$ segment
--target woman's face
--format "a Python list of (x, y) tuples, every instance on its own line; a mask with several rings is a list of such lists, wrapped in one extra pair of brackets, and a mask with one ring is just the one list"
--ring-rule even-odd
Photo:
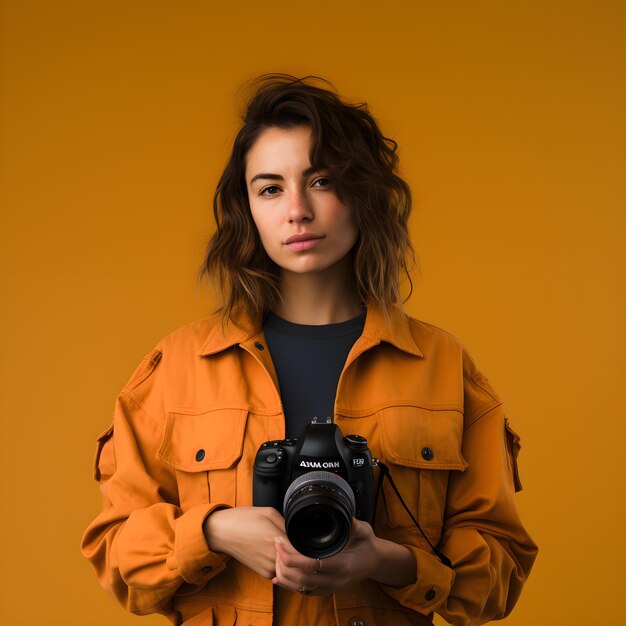
[(333, 187), (333, 181), (326, 176), (324, 171), (316, 171), (311, 168), (309, 157), (311, 130), (304, 125), (287, 129), (271, 127), (263, 132), (247, 153), (245, 175), (251, 214), (259, 233), (261, 241), (267, 254), (283, 271), (301, 274), (326, 270), (345, 258), (357, 240), (358, 230), (353, 212), (349, 206), (339, 201)]

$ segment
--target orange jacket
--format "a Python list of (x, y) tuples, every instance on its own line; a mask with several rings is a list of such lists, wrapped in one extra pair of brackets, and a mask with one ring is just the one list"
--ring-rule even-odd
[(112, 426), (98, 440), (95, 475), (101, 486), (105, 506), (83, 536), (82, 551), (95, 567), (100, 583), (134, 614), (165, 613), (175, 625), (235, 624), (271, 626), (275, 609), (277, 625), (354, 626), (431, 624), (433, 610), (455, 625), (478, 624), (505, 616), (514, 607), (538, 550), (520, 522), (514, 502), (514, 493), (521, 488), (517, 471), (518, 437), (507, 424), (501, 401), (458, 340), (442, 330), (394, 311), (387, 324), (376, 306), (369, 305), (363, 332), (350, 352), (339, 381), (335, 404), (335, 421), (344, 434), (356, 433), (366, 437), (373, 455), (386, 463), (403, 497), (429, 538), (452, 561), (453, 570), (440, 562), (419, 533), (385, 480), (373, 524), (377, 535), (409, 547), (417, 563), (417, 582), (399, 589), (369, 581), (326, 597), (304, 596), (277, 589), (269, 581), (229, 557), (209, 551), (202, 530), (203, 520), (218, 506), (252, 505), (253, 459), (263, 441), (284, 438), (284, 419), (276, 375), (260, 324), (247, 321), (239, 328), (229, 323), (224, 332), (216, 316), (185, 326), (167, 337), (145, 357), (117, 398)]

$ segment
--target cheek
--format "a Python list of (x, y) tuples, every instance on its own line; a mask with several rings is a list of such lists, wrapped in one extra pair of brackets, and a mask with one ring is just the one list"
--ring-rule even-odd
[(268, 255), (273, 258), (273, 252), (275, 245), (267, 230), (259, 230), (259, 237), (263, 248)]
[(263, 243), (263, 245), (267, 245), (271, 241), (270, 237), (273, 230), (272, 226), (265, 221), (259, 221), (255, 222), (256, 228)]
[(352, 246), (358, 238), (359, 230), (357, 222), (356, 217), (353, 212), (348, 209), (344, 209), (343, 225), (342, 223), (343, 230), (346, 234), (346, 238), (351, 241)]
[(266, 216), (261, 217), (258, 213), (251, 211), (252, 218), (262, 245), (266, 253), (270, 254), (274, 241), (272, 234), (276, 232), (276, 228), (269, 221)]
[(251, 211), (252, 220), (256, 228), (258, 233), (262, 236), (264, 232), (268, 230), (266, 223), (268, 219), (264, 219), (263, 214), (257, 210), (251, 205), (250, 213)]

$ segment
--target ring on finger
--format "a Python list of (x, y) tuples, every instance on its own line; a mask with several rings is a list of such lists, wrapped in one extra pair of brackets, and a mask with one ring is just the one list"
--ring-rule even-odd
[(313, 571), (314, 574), (317, 574), (321, 572), (322, 566), (322, 562), (320, 558), (317, 558), (315, 567)]
[(310, 594), (309, 593), (313, 590), (307, 590), (305, 586), (303, 584), (298, 590), (298, 592), (304, 595)]

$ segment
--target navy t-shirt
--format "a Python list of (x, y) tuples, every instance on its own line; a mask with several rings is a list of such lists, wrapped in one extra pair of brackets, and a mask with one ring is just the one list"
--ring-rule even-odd
[(285, 417), (286, 438), (300, 437), (305, 426), (315, 417), (322, 419), (331, 416), (334, 420), (334, 404), (339, 377), (351, 348), (362, 332), (365, 320), (365, 313), (345, 322), (322, 325), (304, 325), (291, 323), (271, 313), (265, 318), (264, 331), (270, 354), (276, 370)]

